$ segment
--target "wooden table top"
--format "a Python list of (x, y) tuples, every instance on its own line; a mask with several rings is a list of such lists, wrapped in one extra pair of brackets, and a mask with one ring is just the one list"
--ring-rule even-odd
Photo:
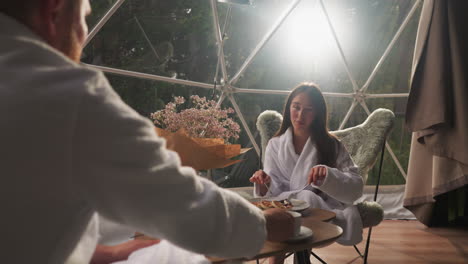
[(302, 220), (303, 226), (305, 221), (329, 221), (335, 218), (337, 216), (334, 212), (317, 208), (309, 208), (305, 210), (300, 212), (303, 215)]

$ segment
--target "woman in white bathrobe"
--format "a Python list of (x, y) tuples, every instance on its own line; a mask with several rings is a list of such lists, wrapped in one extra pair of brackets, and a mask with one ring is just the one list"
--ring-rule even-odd
[[(329, 133), (327, 123), (327, 110), (324, 98), (320, 90), (315, 84), (303, 83), (294, 89), (287, 99), (283, 115), (283, 121), (279, 131), (269, 142), (265, 151), (264, 170), (257, 171), (250, 180), (262, 186), (261, 195), (272, 196), (282, 198), (295, 198), (307, 201), (312, 208), (320, 208), (336, 212), (336, 217), (333, 221), (343, 229), (343, 234), (337, 242), (346, 245), (353, 245), (359, 243), (362, 239), (362, 224), (360, 214), (353, 202), (361, 196), (363, 191), (363, 180), (345, 148), (334, 136)], [(265, 184), (269, 187), (268, 192)]]

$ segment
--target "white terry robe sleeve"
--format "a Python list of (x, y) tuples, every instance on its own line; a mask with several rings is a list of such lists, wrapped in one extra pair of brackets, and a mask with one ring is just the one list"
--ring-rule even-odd
[[(321, 190), (330, 196), (343, 203), (348, 204), (352, 204), (356, 200), (362, 196), (364, 184), (357, 167), (352, 160), (349, 154), (343, 145), (339, 143), (336, 168), (327, 167), (327, 175), (323, 183), (319, 188)], [(316, 165), (319, 166), (326, 166), (324, 165)]]
[(188, 250), (202, 254), (223, 257), (253, 256), (260, 251), (266, 238), (265, 220), (262, 212), (236, 194), (218, 187), (210, 181), (197, 177), (194, 170), (188, 167), (181, 167), (178, 155), (166, 149), (164, 140), (158, 137), (151, 122), (142, 117), (121, 101), (103, 76), (99, 74), (89, 86), (88, 94), (83, 97), (76, 116), (76, 126), (74, 138), (73, 180), (93, 208), (110, 219), (132, 227), (151, 236), (168, 240), (172, 243)]

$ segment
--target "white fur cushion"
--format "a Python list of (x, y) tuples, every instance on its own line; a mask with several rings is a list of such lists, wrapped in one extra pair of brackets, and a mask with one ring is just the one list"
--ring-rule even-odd
[(360, 125), (342, 130), (330, 132), (333, 134), (344, 144), (354, 162), (358, 166), (360, 173), (363, 178), (364, 182), (366, 182), (368, 172), (374, 165), (379, 156), (378, 154), (381, 152), (383, 144), (393, 125), (393, 122), (395, 117), (392, 111), (380, 108), (376, 110)]
[(383, 219), (384, 215), (384, 211), (381, 205), (376, 202), (369, 202), (365, 201), (357, 204), (357, 207), (361, 217), (362, 225), (363, 223), (363, 228), (375, 226), (379, 224)]
[(283, 119), (281, 114), (275, 111), (271, 110), (266, 110), (258, 116), (256, 125), (261, 137), (262, 158), (262, 162), (264, 159), (264, 155), (267, 143), (275, 134), (279, 129), (281, 125)]

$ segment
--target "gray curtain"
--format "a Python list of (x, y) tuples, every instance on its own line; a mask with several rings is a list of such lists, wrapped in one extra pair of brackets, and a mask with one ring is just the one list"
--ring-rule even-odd
[(468, 8), (468, 0), (425, 0), (419, 26), (414, 59), (410, 95), (408, 101), (406, 117), (407, 126), (413, 133), (405, 195), (404, 206), (413, 212), (418, 219), (426, 225), (430, 224), (436, 197), (437, 196), (462, 187), (468, 183), (468, 26), (468, 16), (466, 12)]

